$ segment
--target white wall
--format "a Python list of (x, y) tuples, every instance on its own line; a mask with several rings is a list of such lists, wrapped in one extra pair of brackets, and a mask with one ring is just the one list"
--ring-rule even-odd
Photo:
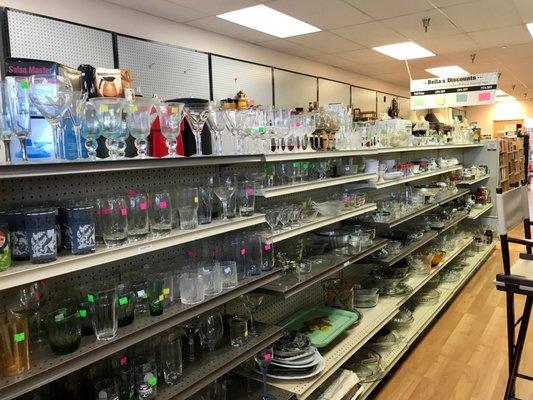
[(533, 102), (528, 101), (524, 102), (520, 101), (511, 101), (507, 102), (499, 102), (491, 105), (481, 106), (472, 106), (466, 108), (468, 123), (477, 122), (482, 129), (482, 132), (486, 133), (488, 132), (493, 133), (493, 122), (499, 120), (508, 120), (529, 118), (533, 117)]
[(49, 16), (133, 36), (240, 59), (340, 81), (380, 91), (408, 97), (410, 92), (407, 87), (401, 87), (320, 63), (289, 55), (222, 35), (213, 33), (109, 3), (98, 0), (46, 0), (0, 0), (0, 6), (12, 8)]

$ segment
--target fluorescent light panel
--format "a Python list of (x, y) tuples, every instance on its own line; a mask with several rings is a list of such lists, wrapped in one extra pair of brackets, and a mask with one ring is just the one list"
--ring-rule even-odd
[(427, 72), (440, 78), (455, 77), (470, 75), (467, 71), (456, 65), (452, 65), (454, 66), (450, 66), (431, 68), (425, 69)]
[(257, 5), (217, 15), (217, 17), (249, 28), (281, 38), (285, 38), (300, 35), (321, 31), (321, 29), (273, 9), (264, 5)]
[(373, 50), (374, 50), (391, 57), (400, 60), (405, 60), (436, 56), (435, 54), (419, 45), (413, 42), (404, 42), (384, 46), (374, 47)]
[(526, 26), (530, 33), (533, 38), (533, 22), (530, 23), (527, 23)]

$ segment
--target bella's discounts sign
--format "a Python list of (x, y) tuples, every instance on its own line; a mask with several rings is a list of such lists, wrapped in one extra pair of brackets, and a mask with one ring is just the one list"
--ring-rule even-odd
[(486, 73), (457, 77), (435, 78), (415, 80), (411, 80), (410, 90), (411, 92), (411, 110), (434, 108), (492, 104), (495, 100), (495, 94), (497, 87), (498, 75), (495, 71), (494, 73)]

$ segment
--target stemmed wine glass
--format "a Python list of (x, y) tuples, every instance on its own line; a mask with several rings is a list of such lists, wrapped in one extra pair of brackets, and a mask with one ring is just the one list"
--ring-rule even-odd
[(202, 317), (199, 323), (199, 334), (201, 339), (204, 344), (206, 344), (210, 352), (213, 352), (221, 339), (222, 339), (224, 331), (224, 327), (222, 317), (219, 312), (212, 312)]
[(30, 98), (33, 104), (51, 126), (53, 135), (55, 159), (65, 159), (64, 139), (60, 124), (60, 121), (71, 105), (73, 93), (72, 86), (69, 80), (61, 76), (47, 75), (32, 75), (30, 78)]
[(122, 115), (124, 104), (124, 99), (120, 98), (107, 97), (91, 98), (89, 102), (94, 108), (98, 119), (101, 135), (106, 138), (106, 145), (111, 159), (117, 159), (117, 141), (122, 134)]
[(78, 91), (72, 91), (72, 100), (70, 106), (68, 110), (70, 118), (72, 122), (75, 135), (76, 139), (76, 145), (77, 159), (82, 159), (81, 136), (81, 126), (85, 117), (85, 113), (87, 105), (87, 98), (88, 94), (86, 92)]
[(10, 142), (13, 135), (13, 125), (9, 105), (8, 86), (6, 81), (0, 81), (0, 138), (3, 142), (5, 155), (6, 163), (11, 163)]
[(21, 149), (22, 160), (27, 162), (28, 160), (26, 145), (26, 139), (31, 135), (30, 124), (30, 108), (29, 85), (27, 78), (19, 77), (14, 77), (8, 81), (8, 96), (9, 108), (14, 132), (19, 140)]
[(215, 150), (214, 154), (218, 156), (222, 155), (222, 139), (221, 137), (222, 133), (226, 127), (225, 122), (224, 115), (225, 111), (217, 109), (212, 108), (209, 113), (209, 116), (207, 120), (207, 123), (210, 129), (214, 133), (215, 139)]
[(262, 304), (264, 298), (264, 294), (258, 293), (248, 293), (240, 296), (241, 301), (243, 305), (248, 311), (250, 315), (250, 325), (249, 336), (258, 336), (258, 333), (256, 329), (255, 324), (254, 315)]
[(275, 400), (275, 397), (267, 394), (267, 389), (266, 380), (267, 382), (268, 369), (273, 358), (274, 354), (273, 347), (267, 347), (255, 355), (254, 358), (258, 365), (262, 376), (263, 389), (262, 394), (260, 400)]
[(183, 328), (188, 339), (189, 347), (189, 361), (194, 362), (196, 358), (195, 355), (195, 344), (194, 339), (195, 335), (198, 331), (199, 327), (199, 317), (197, 316), (187, 321), (186, 321), (180, 325)]
[(289, 109), (275, 109), (274, 112), (274, 119), (273, 123), (275, 135), (276, 142), (276, 146), (275, 153), (284, 152), (283, 148), (288, 151), (286, 140), (284, 140), (289, 131), (290, 111)]
[(235, 143), (235, 154), (239, 155), (243, 154), (242, 143), (242, 135), (244, 127), (248, 114), (246, 111), (230, 110), (225, 110), (223, 115), (225, 120), (226, 125), (229, 130), (234, 137)]
[(80, 135), (84, 138), (89, 160), (93, 161), (97, 161), (96, 152), (98, 145), (98, 139), (101, 135), (100, 126), (96, 111), (94, 107), (91, 103), (87, 103), (84, 112), (84, 116), (82, 120), (82, 124), (80, 128)]
[(165, 137), (168, 151), (168, 155), (164, 158), (172, 158), (181, 157), (177, 152), (176, 148), (177, 142), (177, 138), (179, 137), (183, 115), (184, 103), (169, 102), (167, 103), (160, 103), (156, 106), (159, 118), (161, 134)]
[(305, 142), (305, 152), (314, 152), (315, 150), (313, 149), (312, 142), (311, 138), (316, 129), (316, 114), (311, 112), (304, 115), (304, 120)]
[(126, 124), (130, 134), (135, 139), (134, 143), (138, 154), (135, 158), (139, 158), (141, 159), (148, 158), (147, 153), (147, 139), (150, 133), (152, 123), (155, 118), (156, 114), (152, 112), (154, 104), (153, 100), (135, 100), (126, 107), (127, 114), (126, 119)]
[(184, 105), (184, 113), (187, 120), (194, 134), (196, 147), (196, 154), (193, 156), (202, 156), (202, 145), (201, 136), (203, 128), (209, 116), (209, 105), (208, 101), (203, 103), (192, 103)]

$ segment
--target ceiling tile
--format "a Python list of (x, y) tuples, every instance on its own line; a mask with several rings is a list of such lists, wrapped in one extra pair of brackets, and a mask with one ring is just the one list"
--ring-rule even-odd
[(308, 59), (326, 64), (338, 67), (342, 67), (347, 66), (352, 64), (352, 62), (337, 55), (329, 54), (322, 54), (324, 55), (319, 55), (311, 56), (307, 57)]
[(301, 57), (307, 57), (313, 55), (317, 55), (321, 53), (320, 51), (315, 49), (309, 48), (305, 46), (296, 44), (284, 39), (276, 39), (274, 40), (257, 43), (260, 46), (266, 47), (271, 49), (285, 53), (290, 54)]
[(288, 39), (289, 41), (319, 50), (324, 53), (329, 54), (361, 49), (362, 46), (348, 40), (340, 37), (328, 31), (323, 31), (305, 35), (295, 36)]
[(522, 20), (510, 0), (482, 0), (477, 2), (468, 3), (442, 8), (442, 11), (459, 27), (466, 32), (471, 32), (508, 26), (520, 24)]
[(409, 75), (408, 75), (406, 71), (402, 72), (404, 73), (399, 72), (395, 73), (391, 73), (383, 74), (372, 75), (373, 78), (387, 82), (399, 85), (404, 87), (408, 87), (410, 83)]
[(513, 0), (513, 2), (521, 17), (523, 22), (526, 23), (533, 22), (533, 4), (531, 0)]
[(226, 0), (222, 1), (218, 0), (167, 0), (176, 4), (181, 5), (208, 15), (212, 16), (226, 12), (232, 11), (247, 7), (253, 6), (258, 4), (258, 2), (253, 0)]
[(360, 65), (355, 65), (347, 66), (346, 68), (354, 72), (360, 73), (364, 75), (374, 76), (378, 74), (395, 73), (406, 71), (406, 68), (404, 63), (400, 61), (388, 61), (386, 62), (374, 63), (370, 64)]
[(144, 0), (105, 0), (108, 2), (140, 11), (146, 13), (178, 22), (184, 22), (199, 18), (205, 17), (207, 14), (190, 9), (176, 4), (166, 0), (152, 0), (148, 2)]
[(376, 0), (378, 1), (366, 0), (347, 0), (347, 2), (353, 5), (362, 11), (377, 19), (382, 19), (395, 17), (414, 13), (433, 9), (433, 6), (426, 0), (390, 1), (384, 1)]
[(340, 0), (276, 0), (267, 4), (267, 6), (282, 12), (318, 27), (322, 29), (329, 29), (371, 21), (371, 18), (351, 6)]
[(524, 25), (518, 25), (516, 26), (476, 32), (471, 32), (470, 35), (481, 47), (506, 46), (506, 45), (521, 44), (527, 43), (531, 41), (531, 36)]
[(390, 58), (374, 50), (370, 49), (362, 49), (360, 50), (354, 50), (354, 51), (338, 53), (337, 55), (343, 58), (351, 61), (350, 65), (359, 65), (390, 61)]
[(381, 22), (370, 22), (337, 29), (333, 30), (332, 32), (338, 35), (367, 47), (374, 47), (394, 43), (402, 42), (408, 40), (402, 35), (395, 32)]
[[(443, 37), (462, 33), (444, 16), (437, 10), (423, 12), (384, 20), (382, 21), (389, 27), (409, 38), (413, 40), (419, 40)], [(422, 20), (424, 18), (430, 18), (430, 26), (426, 33), (423, 27)]]
[(453, 5), (461, 4), (478, 1), (479, 0), (431, 0), (431, 1), (435, 6), (440, 7), (445, 7)]
[(453, 52), (472, 50), (480, 46), (466, 34), (460, 34), (458, 35), (454, 35), (437, 38), (427, 39), (418, 39), (417, 43), (438, 55), (439, 54), (455, 53)]
[(275, 39), (275, 36), (269, 35), (219, 18), (214, 16), (209, 17), (203, 18), (187, 22), (188, 25), (200, 28), (206, 30), (229, 36), (246, 41), (254, 43)]

